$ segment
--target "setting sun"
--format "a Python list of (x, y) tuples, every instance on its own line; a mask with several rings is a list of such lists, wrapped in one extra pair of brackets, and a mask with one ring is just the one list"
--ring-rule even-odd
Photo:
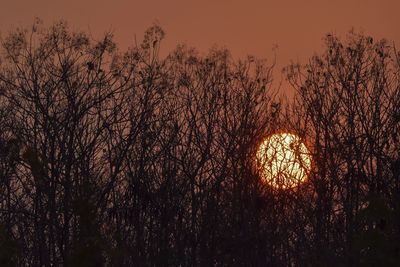
[(275, 187), (284, 189), (295, 187), (306, 180), (308, 174), (311, 168), (311, 156), (309, 150), (299, 136), (289, 133), (281, 133), (277, 134), (274, 134), (266, 138), (260, 145), (257, 151), (256, 157), (258, 166), (260, 170), (262, 178), (266, 183)]

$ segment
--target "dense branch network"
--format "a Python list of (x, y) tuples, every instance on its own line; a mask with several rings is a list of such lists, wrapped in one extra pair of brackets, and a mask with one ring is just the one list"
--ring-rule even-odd
[[(400, 161), (398, 136), (400, 124), (399, 55), (388, 43), (352, 33), (345, 42), (329, 34), (326, 38), (326, 53), (312, 58), (306, 66), (292, 65), (286, 69), (287, 78), (298, 91), (294, 103), (283, 110), (272, 89), (272, 68), (265, 62), (252, 57), (234, 61), (226, 49), (213, 49), (205, 56), (181, 44), (163, 60), (157, 55), (165, 32), (156, 24), (146, 31), (143, 42), (121, 53), (109, 34), (96, 41), (85, 33), (71, 31), (63, 21), (47, 28), (36, 22), (31, 30), (18, 29), (2, 40), (0, 77), (0, 265), (9, 266), (275, 266), (356, 265), (375, 260), (394, 265), (399, 256), (400, 218)], [(282, 129), (288, 129), (311, 143), (312, 166), (307, 168), (308, 182), (294, 190), (280, 190), (263, 182), (263, 171), (255, 166), (258, 146), (263, 138)], [(311, 165), (301, 154), (306, 150), (292, 141), (299, 167)], [(276, 173), (274, 168), (269, 174), (275, 179), (292, 171), (285, 168)], [(288, 155), (275, 155), (275, 161), (282, 166)]]

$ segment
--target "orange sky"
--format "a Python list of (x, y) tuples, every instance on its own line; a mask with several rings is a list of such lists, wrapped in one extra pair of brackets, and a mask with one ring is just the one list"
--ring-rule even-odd
[(195, 47), (204, 52), (214, 44), (225, 46), (230, 49), (234, 57), (241, 57), (251, 54), (262, 58), (273, 59), (273, 46), (277, 46), (277, 68), (275, 79), (280, 80), (280, 69), (292, 60), (303, 62), (315, 52), (321, 51), (323, 35), (330, 31), (343, 36), (353, 27), (377, 38), (385, 37), (400, 46), (400, 0), (144, 0), (138, 1), (130, 0), (2, 0), (0, 12), (0, 32), (4, 35), (12, 27), (32, 24), (34, 16), (40, 17), (47, 25), (61, 18), (66, 19), (74, 29), (86, 30), (97, 36), (107, 30), (113, 30), (120, 47), (125, 48), (133, 43), (135, 34), (140, 41), (145, 28), (157, 22), (166, 30), (166, 38), (162, 47), (162, 55), (166, 53), (182, 42)]

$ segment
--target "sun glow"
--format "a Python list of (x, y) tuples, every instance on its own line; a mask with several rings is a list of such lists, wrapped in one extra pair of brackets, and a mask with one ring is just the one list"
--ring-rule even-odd
[(289, 133), (280, 133), (269, 136), (259, 145), (256, 156), (257, 161), (257, 165), (260, 171), (263, 181), (272, 186), (283, 189), (292, 188), (297, 186), (305, 181), (311, 169), (311, 164), (312, 158), (309, 150), (299, 136)]

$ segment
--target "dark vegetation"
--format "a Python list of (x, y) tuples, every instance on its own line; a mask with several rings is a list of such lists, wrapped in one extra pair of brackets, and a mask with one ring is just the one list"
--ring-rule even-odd
[[(98, 42), (82, 32), (71, 32), (64, 22), (45, 28), (36, 23), (30, 30), (17, 29), (2, 40), (0, 77), (0, 266), (378, 266), (397, 266), (400, 257), (400, 55), (388, 42), (351, 32), (345, 40), (327, 34), (325, 53), (312, 57), (305, 66), (291, 65), (284, 71), (297, 92), (293, 104), (285, 105), (274, 96), (270, 66), (263, 61), (252, 58), (235, 62), (226, 50), (214, 49), (204, 56), (184, 46), (180, 46), (163, 60), (157, 56), (164, 33), (156, 25), (147, 30), (142, 43), (123, 53), (118, 51), (109, 33)], [(264, 136), (282, 128), (294, 130), (311, 145), (314, 162), (309, 181), (294, 189), (278, 190), (261, 182), (253, 161), (257, 145)]]

